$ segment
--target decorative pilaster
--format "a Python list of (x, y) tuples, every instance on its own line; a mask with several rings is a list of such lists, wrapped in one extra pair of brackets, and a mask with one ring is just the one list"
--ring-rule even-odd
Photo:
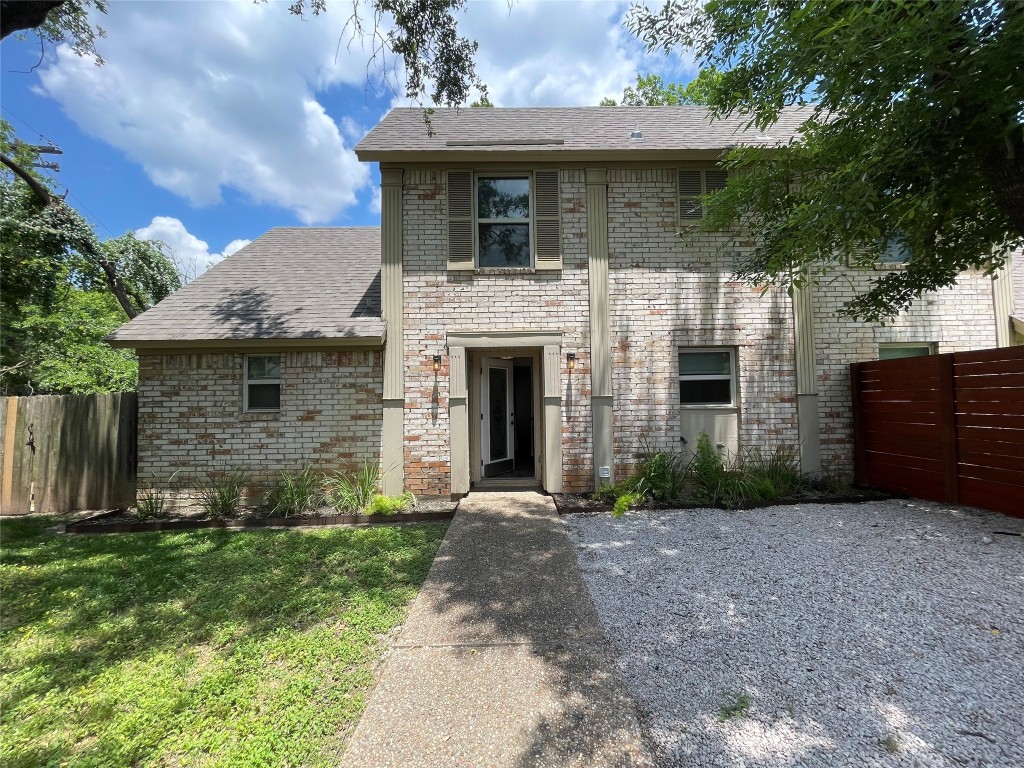
[[(587, 219), (590, 337), (591, 341), (591, 403), (593, 419), (593, 451), (595, 488), (602, 482), (614, 482), (614, 462), (612, 436), (613, 411), (609, 301), (607, 171), (601, 168), (586, 169)], [(601, 467), (607, 467), (607, 477), (600, 477)]]
[(381, 251), (382, 316), (387, 334), (384, 359), (383, 406), (383, 421), (381, 455), (384, 493), (391, 495), (401, 493), (404, 486), (404, 375), (403, 288), (402, 262), (403, 258), (403, 224), (402, 215), (403, 171), (399, 168), (382, 169)]

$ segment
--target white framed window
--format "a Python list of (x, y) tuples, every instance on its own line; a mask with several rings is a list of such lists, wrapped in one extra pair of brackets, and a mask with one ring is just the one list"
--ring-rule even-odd
[(244, 361), (244, 411), (250, 412), (280, 411), (282, 355), (246, 355)]
[(878, 351), (878, 359), (883, 360), (898, 359), (930, 355), (935, 354), (935, 344), (927, 342), (909, 342), (907, 343), (885, 343), (879, 344)]
[(477, 265), (482, 268), (528, 268), (532, 266), (532, 248), (533, 232), (531, 179), (529, 175), (486, 175), (478, 174), (475, 179), (475, 244)]
[(679, 222), (681, 226), (698, 222), (702, 219), (705, 213), (702, 196), (725, 188), (728, 175), (726, 170), (678, 170), (678, 202)]
[(554, 169), (539, 169), (531, 171), (503, 170), (473, 172), (467, 169), (453, 169), (446, 172), (448, 213), (447, 220), (448, 269), (470, 271), (478, 269), (562, 270), (562, 254), (560, 170)]
[(713, 348), (701, 348), (681, 349), (678, 356), (679, 376), (679, 402), (682, 407), (734, 406), (737, 404), (737, 370), (735, 349), (728, 347), (717, 347)]

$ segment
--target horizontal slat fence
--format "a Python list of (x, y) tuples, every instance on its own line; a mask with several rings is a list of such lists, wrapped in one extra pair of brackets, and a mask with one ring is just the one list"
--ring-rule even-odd
[(1024, 346), (851, 364), (854, 416), (855, 474), (858, 483), (882, 490), (938, 501), (964, 504), (1024, 517)]
[(31, 512), (58, 513), (86, 509), (105, 509), (134, 504), (136, 460), (137, 398), (135, 393), (114, 393), (97, 395), (9, 397), (0, 409), (0, 435), (2, 442), (0, 461), (0, 515), (19, 515)]

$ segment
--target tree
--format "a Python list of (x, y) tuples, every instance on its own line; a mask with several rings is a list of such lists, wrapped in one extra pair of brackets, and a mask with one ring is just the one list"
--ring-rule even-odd
[(727, 163), (746, 172), (733, 176), (727, 189), (708, 198), (705, 228), (725, 231), (741, 220), (757, 245), (752, 255), (737, 265), (738, 275), (757, 283), (801, 284), (814, 275), (825, 280), (837, 263), (871, 264), (895, 241), (911, 254), (905, 270), (886, 273), (846, 307), (848, 313), (873, 321), (896, 314), (924, 292), (955, 284), (959, 272), (974, 267), (992, 273), (1003, 264), (1006, 252), (1024, 243), (1024, 3), (1008, 0), (913, 0), (879, 3), (814, 0), (766, 5), (755, 0), (721, 0), (698, 7), (676, 0), (669, 0), (659, 12), (634, 6), (626, 24), (653, 50), (690, 47), (704, 65), (722, 72), (707, 97), (714, 115), (740, 114), (769, 136), (783, 109), (804, 105), (803, 137), (779, 147), (743, 147), (728, 154)]
[(15, 391), (79, 392), (131, 388), (124, 383), (134, 381), (135, 362), (132, 353), (115, 352), (103, 343), (103, 336), (180, 287), (180, 277), (161, 244), (139, 240), (131, 233), (102, 242), (88, 224), (55, 193), (49, 182), (31, 170), (36, 156), (30, 147), (10, 141), (10, 125), (0, 122), (0, 158), (11, 172), (0, 175), (0, 270), (3, 276), (0, 366), (7, 389)]
[[(706, 68), (701, 70), (697, 77), (685, 85), (677, 83), (665, 83), (659, 75), (653, 74), (645, 76), (638, 74), (635, 87), (627, 86), (624, 90), (620, 106), (670, 106), (707, 104), (711, 93), (721, 79), (721, 73), (712, 68)], [(615, 99), (605, 98), (600, 101), (600, 106), (619, 106)]]

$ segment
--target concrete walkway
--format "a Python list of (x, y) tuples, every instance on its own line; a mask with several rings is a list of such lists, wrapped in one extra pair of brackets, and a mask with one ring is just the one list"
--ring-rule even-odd
[(564, 766), (651, 766), (641, 741), (634, 705), (616, 674), (614, 660), (577, 565), (575, 555), (551, 499), (535, 493), (477, 494), (463, 500), (407, 619), (344, 756), (342, 768), (416, 767), (421, 768)]

